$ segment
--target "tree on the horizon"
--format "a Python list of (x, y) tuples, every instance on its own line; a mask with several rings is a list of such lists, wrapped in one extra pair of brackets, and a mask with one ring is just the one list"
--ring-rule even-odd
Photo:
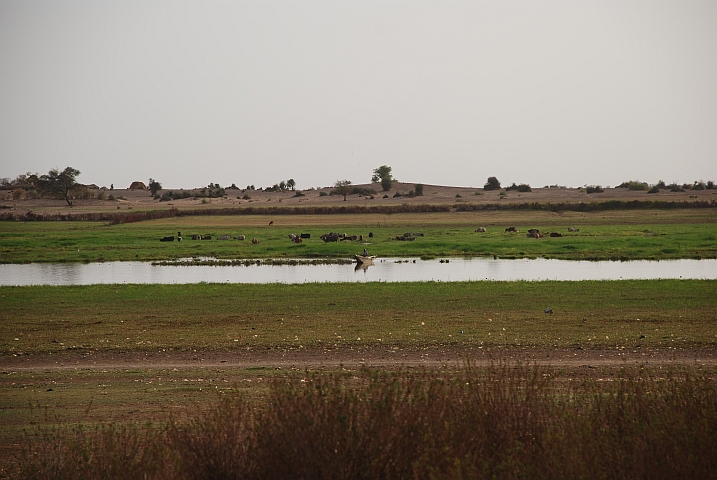
[(37, 187), (41, 194), (46, 194), (52, 196), (64, 198), (69, 206), (73, 206), (69, 196), (77, 185), (76, 178), (80, 173), (80, 171), (71, 167), (67, 167), (61, 172), (56, 168), (51, 169), (48, 174), (40, 176), (37, 181)]
[(290, 178), (290, 179), (286, 181), (286, 187), (290, 190), (295, 190), (296, 183), (294, 179), (292, 178)]
[(339, 193), (339, 194), (343, 195), (345, 202), (350, 190), (350, 186), (352, 182), (349, 180), (343, 179), (345, 180), (337, 180), (334, 185), (334, 186)]
[(149, 181), (148, 187), (153, 197), (157, 196), (157, 193), (162, 189), (162, 185), (158, 182), (152, 178), (150, 178)]
[(384, 165), (373, 170), (373, 175), (371, 181), (374, 183), (380, 182), (382, 186), (383, 191), (387, 191), (391, 189), (392, 183), (395, 180), (392, 175), (392, 167)]
[(484, 186), (484, 190), (500, 190), (501, 186), (500, 182), (496, 177), (492, 176), (487, 178), (487, 182)]

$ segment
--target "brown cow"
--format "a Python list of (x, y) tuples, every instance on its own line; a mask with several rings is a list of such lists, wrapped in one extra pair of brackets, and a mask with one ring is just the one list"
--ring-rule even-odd
[(259, 242), (260, 241), (256, 238), (253, 238), (252, 240), (252, 244), (258, 244)]

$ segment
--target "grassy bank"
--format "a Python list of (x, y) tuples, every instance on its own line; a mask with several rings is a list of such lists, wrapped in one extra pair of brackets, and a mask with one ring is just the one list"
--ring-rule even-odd
[[(228, 259), (243, 258), (288, 258), (349, 257), (367, 247), (371, 253), (387, 257), (494, 256), (505, 258), (537, 257), (580, 260), (627, 259), (717, 258), (717, 214), (712, 209), (680, 211), (558, 213), (550, 212), (475, 212), (430, 214), (219, 217), (182, 217), (119, 225), (96, 222), (0, 222), (0, 263), (50, 262), (86, 262), (126, 260), (166, 260), (198, 256)], [(364, 241), (324, 243), (319, 237), (328, 231), (364, 236)], [(545, 232), (562, 233), (560, 238), (527, 238), (525, 233), (530, 227)], [(308, 232), (312, 237), (299, 244), (290, 242), (288, 235)], [(175, 235), (182, 231), (184, 242), (158, 242), (161, 237)], [(411, 241), (400, 241), (395, 238), (408, 232), (424, 234)], [(216, 240), (221, 235), (245, 236), (246, 240)], [(210, 235), (212, 240), (190, 240), (193, 234)], [(505, 233), (507, 226), (516, 226), (521, 233)], [(486, 233), (474, 232), (480, 225), (488, 228)], [(568, 232), (568, 226), (579, 228), (580, 232)], [(252, 244), (253, 237), (259, 240), (259, 244)]]
[(288, 375), (274, 379), (266, 401), (258, 404), (241, 397), (225, 398), (211, 408), (183, 415), (175, 414), (162, 426), (107, 425), (95, 428), (45, 428), (25, 440), (17, 468), (23, 478), (349, 478), (589, 478), (717, 478), (717, 387), (710, 371), (681, 374), (642, 368), (623, 371), (615, 382), (587, 380), (569, 382), (540, 367), (509, 367), (504, 365), (481, 369), (381, 372), (366, 370), (320, 375)]
[[(481, 346), (616, 348), (637, 346), (654, 347), (701, 347), (717, 345), (717, 281), (660, 280), (652, 281), (401, 283), (270, 285), (199, 284), (195, 285), (107, 285), (60, 287), (0, 287), (0, 354), (59, 354), (70, 352), (116, 352), (180, 350), (226, 351), (269, 348), (283, 350), (374, 347), (421, 348), (428, 345)], [(554, 314), (543, 313), (550, 306)]]

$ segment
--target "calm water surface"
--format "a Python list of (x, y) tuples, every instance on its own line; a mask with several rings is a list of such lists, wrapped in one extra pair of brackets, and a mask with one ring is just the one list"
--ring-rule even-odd
[(374, 265), (363, 268), (350, 265), (246, 266), (156, 266), (143, 262), (115, 262), (80, 264), (44, 264), (0, 265), (0, 285), (78, 285), (101, 284), (181, 284), (207, 282), (216, 283), (282, 283), (293, 284), (313, 282), (356, 282), (475, 281), (615, 280), (624, 279), (717, 279), (717, 260), (670, 260), (656, 261), (598, 262), (534, 259), (507, 260), (478, 258), (466, 259), (450, 259), (442, 264), (439, 260), (402, 259), (387, 258), (376, 260)]

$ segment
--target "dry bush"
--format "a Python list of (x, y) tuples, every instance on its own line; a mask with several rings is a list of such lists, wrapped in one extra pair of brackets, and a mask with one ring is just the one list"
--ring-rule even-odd
[(25, 444), (21, 454), (18, 473), (20, 478), (65, 479), (153, 479), (171, 478), (171, 466), (168, 462), (173, 457), (151, 426), (139, 427), (135, 425), (122, 425), (108, 424), (98, 426), (91, 430), (78, 425), (70, 428), (42, 427), (37, 430), (33, 438)]
[(233, 478), (312, 479), (450, 478), (533, 479), (575, 478), (596, 479), (631, 478), (717, 478), (717, 389), (714, 378), (664, 375), (666, 371), (630, 370), (612, 382), (580, 381), (558, 384), (550, 371), (541, 367), (499, 364), (486, 368), (465, 367), (462, 371), (405, 369), (395, 372), (369, 370), (276, 378), (266, 401), (256, 406), (241, 399), (228, 399), (186, 421), (172, 421), (167, 429), (155, 434), (104, 426), (91, 432), (76, 429), (72, 435), (39, 438), (45, 449), (33, 447), (23, 458), (22, 471), (27, 478), (116, 478), (131, 478), (129, 471), (145, 478), (229, 479)]

